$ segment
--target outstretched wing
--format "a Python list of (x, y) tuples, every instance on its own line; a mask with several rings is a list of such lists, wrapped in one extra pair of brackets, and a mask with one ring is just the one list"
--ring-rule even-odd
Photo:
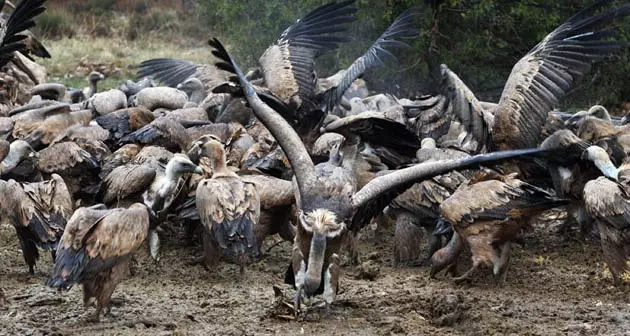
[(325, 126), (325, 131), (338, 133), (343, 135), (352, 134), (357, 135), (364, 141), (377, 146), (383, 146), (398, 151), (404, 155), (414, 157), (416, 152), (422, 145), (415, 135), (408, 130), (404, 125), (393, 120), (386, 118), (382, 113), (374, 112), (364, 112), (359, 114), (345, 117), (334, 121)]
[(357, 231), (369, 223), (372, 218), (380, 213), (395, 197), (409, 188), (415, 183), (455, 170), (467, 169), (484, 165), (499, 163), (506, 160), (520, 158), (541, 158), (563, 154), (563, 148), (542, 150), (538, 149), (532, 149), (504, 151), (483, 154), (452, 160), (446, 160), (426, 162), (410, 167), (398, 170), (389, 174), (375, 178), (352, 196), (353, 207), (357, 210), (349, 229)]
[(256, 116), (277, 140), (282, 149), (286, 154), (294, 171), (299, 188), (300, 194), (305, 195), (309, 194), (316, 183), (315, 167), (302, 141), (286, 120), (270, 107), (262, 101), (252, 86), (247, 80), (245, 76), (219, 40), (213, 39), (208, 42), (214, 49), (212, 52), (220, 61), (215, 64), (218, 68), (229, 72), (238, 76), (239, 83), (248, 102), (253, 111)]
[(267, 86), (274, 95), (287, 104), (297, 95), (302, 101), (313, 99), (316, 80), (314, 59), (319, 56), (338, 47), (339, 43), (348, 42), (349, 38), (334, 34), (347, 30), (342, 26), (355, 20), (353, 15), (357, 9), (350, 6), (354, 0), (337, 3), (330, 3), (319, 7), (312, 11), (285, 30), (276, 43), (268, 48), (259, 60)]
[(197, 71), (198, 66), (195, 62), (180, 59), (160, 58), (156, 58), (143, 61), (138, 65), (137, 78), (143, 78), (149, 76), (171, 87), (175, 87), (180, 83), (193, 76)]
[(367, 70), (378, 67), (384, 66), (386, 58), (397, 62), (396, 57), (385, 48), (400, 47), (408, 47), (407, 44), (396, 39), (414, 37), (418, 35), (418, 30), (413, 21), (414, 17), (418, 15), (417, 11), (418, 7), (413, 7), (400, 14), (388, 28), (362, 56), (356, 59), (346, 71), (343, 77), (337, 86), (328, 90), (324, 94), (324, 102), (326, 105), (326, 111), (331, 111), (340, 101), (345, 91), (351, 86), (353, 82), (364, 74)]
[(611, 1), (600, 1), (595, 4), (577, 13), (548, 35), (514, 66), (503, 91), (495, 116), (495, 125), (492, 133), (494, 146), (501, 150), (533, 147), (539, 143), (541, 131), (548, 114), (581, 77), (591, 70), (592, 64), (605, 59), (629, 43), (610, 40), (618, 34), (614, 28), (595, 30), (600, 26), (630, 14), (630, 3), (607, 10), (600, 14), (593, 15), (603, 4)]
[[(25, 45), (22, 41), (27, 37), (21, 33), (25, 30), (35, 26), (34, 18), (45, 10), (43, 6), (45, 0), (24, 0), (19, 3), (6, 22), (0, 24), (0, 40), (2, 41), (0, 45), (0, 67), (3, 66), (11, 60), (12, 56), (12, 52), (25, 48)], [(0, 2), (0, 10), (4, 7), (5, 1)]]

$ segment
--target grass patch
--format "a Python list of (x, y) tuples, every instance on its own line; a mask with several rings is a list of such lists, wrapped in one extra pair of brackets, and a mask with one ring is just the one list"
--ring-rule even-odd
[(87, 85), (85, 78), (91, 70), (99, 70), (109, 77), (99, 86), (105, 89), (118, 86), (124, 79), (135, 78), (135, 70), (129, 67), (138, 64), (144, 60), (159, 57), (180, 58), (200, 63), (210, 63), (213, 59), (209, 49), (202, 40), (198, 42), (199, 47), (186, 47), (177, 43), (153, 37), (138, 39), (131, 41), (121, 37), (101, 37), (77, 36), (73, 38), (63, 38), (58, 40), (46, 39), (42, 41), (53, 57), (49, 59), (40, 59), (36, 61), (48, 69), (49, 82), (57, 82), (74, 87), (82, 87)]

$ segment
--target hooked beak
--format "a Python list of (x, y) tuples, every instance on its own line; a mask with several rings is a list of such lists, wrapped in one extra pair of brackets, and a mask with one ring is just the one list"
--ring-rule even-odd
[(180, 84), (177, 84), (176, 88), (179, 89), (181, 89), (183, 87), (182, 83), (178, 83)]
[(35, 151), (31, 151), (28, 155), (28, 157), (35, 158), (39, 158), (39, 153)]
[(202, 168), (198, 166), (195, 166), (195, 168), (193, 172), (194, 173), (198, 174), (203, 175), (204, 172)]

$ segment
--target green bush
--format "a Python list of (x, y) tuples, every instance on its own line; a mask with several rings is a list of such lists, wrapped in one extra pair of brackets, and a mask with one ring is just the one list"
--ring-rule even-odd
[(64, 37), (72, 37), (75, 33), (75, 29), (73, 26), (74, 21), (72, 16), (68, 13), (64, 11), (46, 11), (36, 18), (36, 26), (33, 30), (38, 35), (42, 35), (57, 39)]
[[(318, 59), (318, 75), (326, 76), (348, 66), (354, 59), (362, 54), (402, 11), (414, 5), (420, 6), (417, 22), (420, 29), (418, 38), (410, 42), (411, 48), (393, 51), (401, 62), (368, 73), (365, 78), (372, 89), (409, 96), (435, 90), (435, 81), (429, 73), (430, 65), (445, 63), (465, 81), (481, 100), (497, 101), (513, 65), (550, 32), (573, 14), (596, 0), (519, 1), (482, 0), (478, 1), (456, 0), (431, 1), (409, 0), (391, 0), (381, 1), (359, 0), (354, 4), (358, 9), (356, 21), (350, 25), (349, 35), (354, 37), (355, 41), (344, 45), (338, 50)], [(284, 29), (306, 13), (330, 0), (283, 1), (225, 0), (197, 0), (200, 18), (214, 35), (224, 40), (244, 68), (257, 66), (257, 59), (270, 44), (274, 42)], [(583, 106), (598, 102), (609, 106), (630, 99), (630, 59), (627, 52), (616, 57), (616, 61), (599, 66), (576, 85), (577, 89), (566, 99), (570, 106)], [(622, 30), (622, 38), (629, 40), (629, 18), (616, 23)], [(427, 3), (440, 3), (436, 13)], [(624, 3), (616, 0), (610, 7)]]

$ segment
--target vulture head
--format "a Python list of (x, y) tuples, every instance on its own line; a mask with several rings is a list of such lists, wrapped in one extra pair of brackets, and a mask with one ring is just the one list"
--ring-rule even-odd
[(606, 151), (602, 148), (598, 146), (590, 146), (584, 151), (582, 155), (582, 159), (592, 161), (595, 165), (603, 174), (605, 176), (616, 181), (618, 180), (618, 176), (619, 172), (610, 159), (610, 158)]
[(9, 151), (6, 157), (0, 163), (0, 173), (2, 174), (7, 173), (19, 165), (22, 161), (28, 157), (38, 157), (38, 153), (31, 147), (29, 143), (23, 140), (16, 140), (11, 143), (9, 147)]
[(88, 76), (88, 82), (91, 84), (96, 84), (97, 82), (105, 79), (105, 76), (101, 73), (97, 71), (92, 71)]
[(180, 176), (187, 173), (192, 173), (203, 174), (203, 170), (192, 162), (186, 155), (182, 154), (175, 154), (173, 158), (169, 161), (166, 167), (166, 175), (171, 179), (175, 179)]
[(307, 213), (301, 212), (299, 218), (299, 225), (312, 235), (308, 260), (304, 282), (304, 290), (308, 296), (315, 294), (320, 287), (322, 277), (321, 273), (324, 265), (327, 243), (327, 239), (339, 237), (344, 231), (346, 227), (344, 222), (338, 220), (337, 216), (331, 211), (327, 209), (320, 208)]

